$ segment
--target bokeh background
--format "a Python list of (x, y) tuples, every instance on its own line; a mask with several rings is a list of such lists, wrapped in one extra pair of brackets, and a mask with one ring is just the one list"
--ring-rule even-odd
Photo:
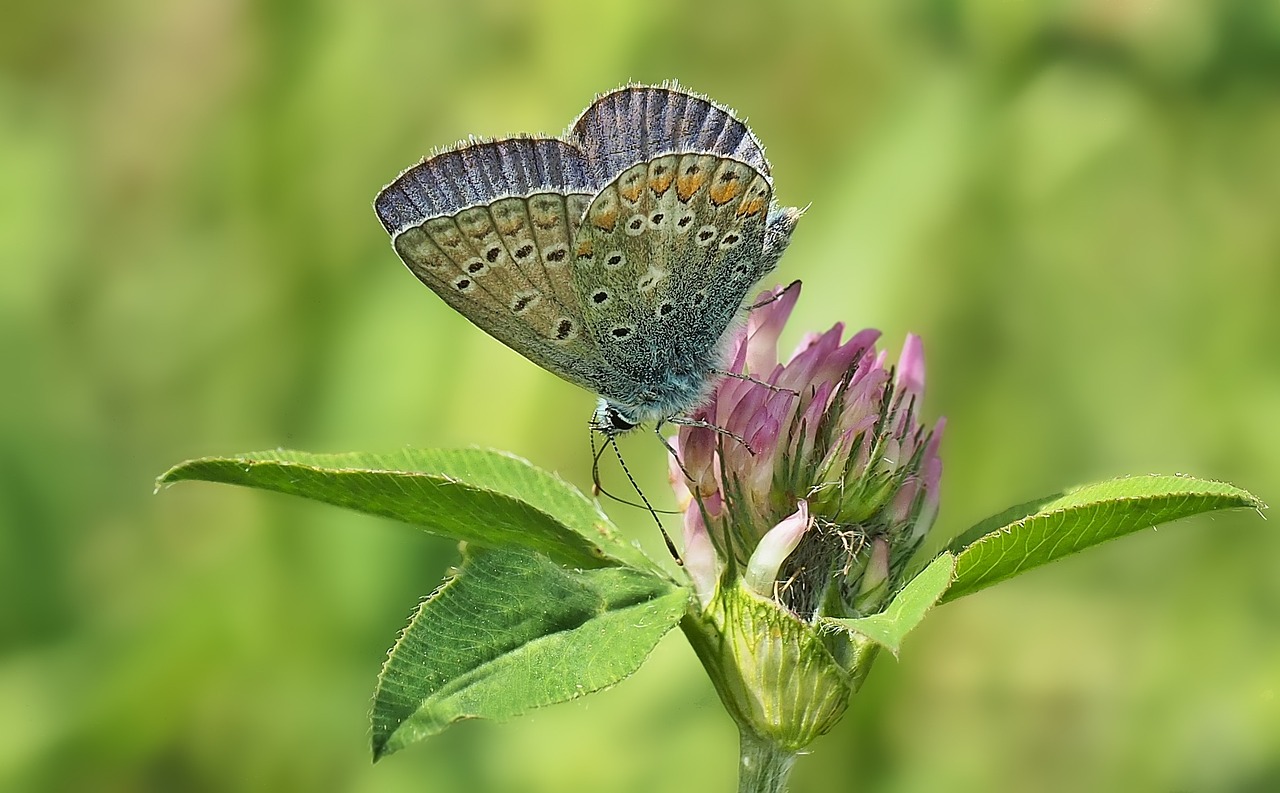
[[(0, 788), (25, 791), (628, 791), (733, 789), (736, 734), (681, 635), (671, 634), (637, 675), (611, 691), (503, 725), (468, 723), (372, 767), (365, 721), (376, 673), (395, 634), (456, 558), (454, 546), (406, 527), (272, 495), (193, 483), (152, 495), (153, 477), (184, 458), (281, 446), (323, 451), (477, 444), (511, 450), (588, 486), (587, 419), (593, 399), (524, 361), (452, 313), (397, 262), (369, 206), (375, 191), (426, 152), (466, 136), (561, 130), (596, 94), (628, 81), (676, 78), (745, 114), (770, 151), (780, 201), (810, 206), (777, 275), (808, 282), (790, 334), (839, 322), (880, 328), (894, 350), (909, 329), (924, 336), (930, 363), (927, 413), (949, 416), (940, 534), (949, 535), (1006, 506), (1074, 483), (1129, 473), (1182, 472), (1233, 481), (1274, 502), (1280, 493), (1280, 9), (1274, 0), (875, 0), (871, 2), (393, 3), (120, 0), (7, 5), (0, 49)], [(1200, 518), (1127, 538), (938, 610), (910, 640), (900, 663), (883, 658), (847, 718), (797, 766), (794, 791), (1235, 791), (1280, 789), (1280, 535), (1255, 513)], [(625, 450), (646, 491), (665, 500), (663, 455), (651, 438), (635, 437)], [(663, 551), (644, 512), (609, 507), (659, 558)]]

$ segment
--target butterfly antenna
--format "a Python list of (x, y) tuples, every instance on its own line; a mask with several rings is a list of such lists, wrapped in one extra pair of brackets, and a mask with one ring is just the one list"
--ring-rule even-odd
[(676, 548), (670, 536), (662, 524), (657, 512), (652, 506), (634, 478), (628, 468), (617, 444), (614, 433), (607, 433), (607, 443), (612, 446), (621, 467), (632, 486), (640, 497), (644, 506), (654, 519), (669, 552), (677, 564), (683, 567), (683, 561)]
[(589, 437), (591, 449), (592, 463), (592, 480), (593, 482), (592, 495), (595, 496), (605, 492), (601, 483), (599, 471), (599, 461), (604, 451), (604, 448), (597, 450), (595, 442), (595, 432), (593, 427), (589, 432)]
[(680, 514), (679, 510), (658, 510), (652, 507), (647, 500), (644, 504), (635, 503), (615, 495), (606, 489), (601, 482), (599, 468), (599, 461), (608, 447), (607, 445), (597, 449), (594, 442), (595, 436), (594, 431), (591, 436), (592, 460), (592, 477), (593, 481), (592, 494), (596, 496), (602, 495), (618, 503), (628, 506), (646, 510), (652, 513), (663, 514)]

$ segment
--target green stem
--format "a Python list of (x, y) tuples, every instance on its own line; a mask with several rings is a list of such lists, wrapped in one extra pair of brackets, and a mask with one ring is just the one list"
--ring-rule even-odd
[(785, 793), (789, 776), (796, 757), (794, 753), (784, 750), (773, 742), (759, 736), (745, 726), (740, 726), (740, 737), (739, 793)]

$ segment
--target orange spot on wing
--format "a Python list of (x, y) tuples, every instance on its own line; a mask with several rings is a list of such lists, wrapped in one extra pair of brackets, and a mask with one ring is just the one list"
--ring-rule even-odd
[(683, 168), (676, 179), (677, 195), (681, 203), (688, 202), (691, 197), (705, 186), (708, 176), (704, 169), (698, 168), (691, 174), (688, 168)]
[(667, 167), (660, 173), (655, 173), (650, 175), (649, 186), (655, 195), (661, 196), (668, 190), (675, 177), (672, 167)]
[(740, 203), (735, 214), (739, 217), (748, 217), (753, 216), (761, 212), (765, 207), (765, 200), (761, 197), (755, 196), (751, 196)]
[(710, 190), (710, 198), (713, 205), (720, 206), (725, 204), (742, 193), (743, 187), (741, 181), (736, 174), (725, 174), (734, 177), (727, 180), (723, 179), (717, 180)]
[(618, 192), (627, 202), (633, 204), (638, 201), (641, 194), (645, 186), (645, 180), (642, 178), (635, 178), (627, 184), (620, 186)]
[(598, 228), (604, 231), (612, 232), (616, 225), (618, 218), (618, 210), (616, 206), (611, 206), (606, 208), (602, 208), (598, 211), (592, 213), (591, 222)]

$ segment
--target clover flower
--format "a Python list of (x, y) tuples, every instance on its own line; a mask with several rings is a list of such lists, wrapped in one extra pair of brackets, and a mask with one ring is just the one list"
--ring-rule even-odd
[(684, 561), (704, 612), (684, 626), (729, 707), (769, 739), (798, 748), (834, 724), (875, 653), (846, 636), (818, 629), (819, 617), (858, 617), (882, 611), (937, 515), (941, 465), (938, 450), (943, 420), (928, 429), (919, 419), (924, 383), (923, 348), (918, 336), (908, 336), (895, 368), (875, 348), (878, 332), (866, 329), (842, 341), (843, 325), (805, 337), (786, 361), (778, 359), (778, 338), (799, 297), (799, 285), (764, 292), (730, 347), (728, 376), (675, 438), (670, 477), (684, 512)]

